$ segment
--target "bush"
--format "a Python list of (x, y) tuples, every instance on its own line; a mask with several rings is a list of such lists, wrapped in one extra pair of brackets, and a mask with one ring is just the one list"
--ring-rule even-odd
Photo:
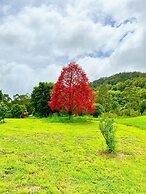
[(21, 118), (22, 117), (22, 113), (26, 111), (26, 109), (23, 105), (15, 104), (14, 104), (11, 109), (11, 113), (13, 118)]
[(146, 117), (146, 110), (145, 110), (142, 115), (144, 116), (145, 115)]
[(116, 113), (108, 112), (105, 113), (104, 114), (103, 112), (102, 117), (115, 118), (118, 116)]
[(99, 117), (104, 111), (104, 109), (102, 105), (98, 103), (96, 103), (95, 106), (95, 110), (93, 116), (95, 117)]
[(130, 116), (130, 110), (126, 108), (122, 109), (120, 112), (120, 116)]
[(116, 144), (115, 137), (115, 129), (113, 125), (113, 121), (114, 120), (104, 117), (100, 119), (99, 128), (104, 138), (107, 145), (108, 151), (110, 153), (114, 153), (115, 151)]
[(6, 113), (5, 119), (6, 118), (12, 118), (12, 115), (11, 110), (8, 110)]
[(0, 102), (0, 121), (3, 121), (3, 123), (6, 116), (7, 110), (7, 106), (2, 102)]
[[(61, 109), (58, 114), (56, 112), (57, 117), (58, 115), (61, 116), (68, 116), (68, 112), (62, 109)], [(52, 114), (55, 115), (55, 113)]]
[(132, 109), (130, 112), (130, 116), (133, 117), (135, 117), (140, 116), (140, 112), (138, 111), (136, 111)]

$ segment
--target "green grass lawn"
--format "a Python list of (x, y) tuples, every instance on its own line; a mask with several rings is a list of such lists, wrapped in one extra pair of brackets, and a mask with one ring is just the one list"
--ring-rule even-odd
[(140, 116), (140, 117), (126, 118), (120, 118), (116, 119), (116, 122), (122, 124), (124, 124), (128, 126), (134, 126), (138, 128), (145, 129), (146, 131), (146, 116)]
[(136, 123), (142, 123), (141, 118), (145, 124), (146, 117), (140, 117), (132, 121), (135, 126), (127, 126), (127, 123), (131, 125), (131, 120), (118, 120), (116, 137), (117, 135), (117, 154), (113, 155), (105, 154), (106, 146), (104, 141), (98, 128), (98, 122), (94, 121), (75, 123), (54, 123), (48, 122), (48, 119), (7, 119), (5, 124), (0, 124), (0, 193), (10, 193), (14, 194), (21, 193), (68, 194), (98, 194), (102, 193), (117, 194), (142, 194), (146, 193), (146, 131), (139, 128), (144, 126)]

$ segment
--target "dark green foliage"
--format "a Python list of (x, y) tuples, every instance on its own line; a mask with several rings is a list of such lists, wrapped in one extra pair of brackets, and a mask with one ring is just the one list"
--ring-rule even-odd
[(34, 108), (31, 101), (29, 101), (25, 106), (27, 111), (29, 114), (29, 115), (33, 113), (34, 109)]
[(1, 100), (0, 105), (0, 121), (3, 121), (3, 123), (6, 116), (7, 111), (7, 107)]
[(66, 116), (62, 116), (58, 115), (57, 111), (56, 113), (53, 113), (50, 117), (46, 118), (47, 120), (46, 119), (47, 122), (56, 123), (76, 123), (89, 122), (89, 117), (81, 116), (74, 116), (72, 115), (69, 119), (68, 115)]
[(112, 97), (109, 92), (109, 89), (108, 85), (101, 85), (98, 92), (96, 102), (102, 105), (103, 109), (104, 112), (108, 112), (110, 111), (112, 107), (111, 108), (112, 104), (112, 100), (111, 96)]
[(142, 100), (144, 101), (141, 101), (140, 106), (140, 110), (141, 114), (145, 113), (143, 112), (146, 111), (146, 100)]
[(114, 75), (108, 78), (105, 78), (103, 82), (102, 83), (100, 78), (99, 83), (97, 79), (97, 83), (96, 88), (94, 84), (94, 90), (96, 90), (96, 95), (97, 93), (96, 99), (96, 103), (98, 103), (102, 105), (105, 113), (110, 113), (108, 112), (121, 116), (138, 116), (146, 112), (145, 109), (145, 103), (142, 101), (146, 100), (146, 73), (132, 72), (134, 73), (122, 73)]
[(109, 77), (102, 78), (98, 80), (93, 81), (93, 85), (95, 86), (99, 86), (103, 84), (108, 84), (115, 85), (120, 82), (123, 82), (130, 79), (135, 78), (146, 78), (146, 73), (136, 72), (123, 72), (125, 73), (120, 73), (113, 75)]
[(95, 110), (93, 116), (95, 117), (99, 117), (104, 111), (104, 109), (102, 105), (98, 103), (96, 103), (95, 106)]
[(0, 101), (4, 100), (3, 99), (3, 95), (1, 89), (0, 91)]
[[(68, 116), (68, 112), (62, 109), (61, 109), (58, 114), (60, 116)], [(56, 113), (55, 112), (55, 114), (56, 114)], [(53, 115), (54, 115), (54, 114), (53, 113)]]
[(33, 111), (33, 108), (31, 102), (31, 98), (29, 94), (24, 94), (18, 95), (20, 94), (15, 94), (13, 97), (13, 99), (12, 104), (16, 104), (23, 105), (26, 109), (27, 113), (28, 111), (30, 115)]
[(8, 109), (7, 113), (6, 111), (6, 116), (4, 117), (9, 118), (13, 118), (12, 114), (10, 109)]
[[(33, 110), (33, 108), (30, 102), (30, 95), (28, 94), (18, 95), (20, 94), (16, 94), (13, 96), (13, 100), (8, 94), (2, 94), (2, 100), (7, 107), (8, 111), (7, 109), (6, 117), (9, 118), (14, 117), (18, 118), (22, 116), (21, 113), (22, 115), (21, 110), (20, 113), (18, 113), (19, 111), (16, 110), (19, 110), (21, 106), (21, 109), (23, 109), (23, 112), (27, 111), (27, 113), (28, 111), (30, 115), (31, 114)], [(18, 105), (22, 105), (18, 108), (18, 106), (16, 106), (15, 108), (16, 103)], [(16, 112), (17, 112), (16, 114), (15, 112)]]
[(10, 110), (12, 104), (12, 100), (10, 96), (7, 94), (3, 94), (3, 101), (7, 106)]
[(41, 82), (40, 81), (39, 86), (34, 87), (33, 91), (31, 95), (31, 102), (34, 109), (34, 113), (36, 116), (43, 117), (47, 117), (51, 112), (52, 114), (52, 112), (49, 106), (48, 105), (49, 100), (50, 102), (51, 92), (52, 90), (54, 85), (53, 83), (49, 83)]
[(138, 110), (139, 112), (140, 108), (139, 106), (140, 100), (140, 89), (134, 86), (133, 87), (131, 86), (132, 87), (127, 87), (124, 91), (122, 95), (124, 101), (126, 105), (126, 108), (135, 110), (136, 111)]
[(13, 118), (20, 118), (24, 116), (22, 115), (24, 111), (25, 113), (26, 109), (23, 105), (15, 104), (14, 104), (11, 109), (11, 114)]
[(104, 117), (100, 119), (99, 128), (104, 138), (107, 145), (108, 151), (108, 152), (113, 153), (115, 152), (116, 145), (115, 136), (115, 129), (113, 125), (113, 121), (114, 120)]
[(25, 106), (30, 102), (30, 98), (29, 94), (25, 94), (19, 95), (21, 94), (15, 94), (13, 97), (13, 104), (17, 104)]

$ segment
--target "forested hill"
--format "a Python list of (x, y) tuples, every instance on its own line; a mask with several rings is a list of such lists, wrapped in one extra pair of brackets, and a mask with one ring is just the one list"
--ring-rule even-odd
[(96, 114), (97, 116), (103, 112), (111, 113), (120, 116), (136, 116), (146, 114), (146, 73), (134, 72), (130, 72), (128, 73), (122, 73), (116, 74), (112, 76), (104, 78), (94, 81), (92, 85), (91, 86), (94, 90), (96, 94)]
[(138, 72), (122, 72), (124, 73), (119, 73), (111, 76), (109, 77), (104, 77), (97, 80), (93, 81), (93, 86), (95, 87), (99, 86), (103, 84), (108, 84), (115, 85), (120, 82), (124, 82), (130, 79), (139, 78), (146, 78), (146, 73)]

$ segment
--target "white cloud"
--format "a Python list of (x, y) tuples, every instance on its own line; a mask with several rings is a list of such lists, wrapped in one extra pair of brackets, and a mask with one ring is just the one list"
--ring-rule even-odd
[(145, 55), (146, 47), (146, 22), (144, 21), (146, 4), (144, 0), (137, 1), (127, 0), (119, 1), (121, 0), (83, 0), (79, 1), (75, 0), (61, 1), (46, 0), (38, 1), (39, 0), (23, 1), (14, 0), (0, 3), (0, 62), (0, 88), (9, 93), (14, 93), (18, 92), (23, 93), (30, 92), (33, 86), (40, 81), (55, 81), (61, 69), (62, 65), (65, 65), (72, 60), (77, 61), (85, 70), (91, 80), (117, 72), (122, 71), (126, 71), (139, 70), (146, 71), (146, 59)]

